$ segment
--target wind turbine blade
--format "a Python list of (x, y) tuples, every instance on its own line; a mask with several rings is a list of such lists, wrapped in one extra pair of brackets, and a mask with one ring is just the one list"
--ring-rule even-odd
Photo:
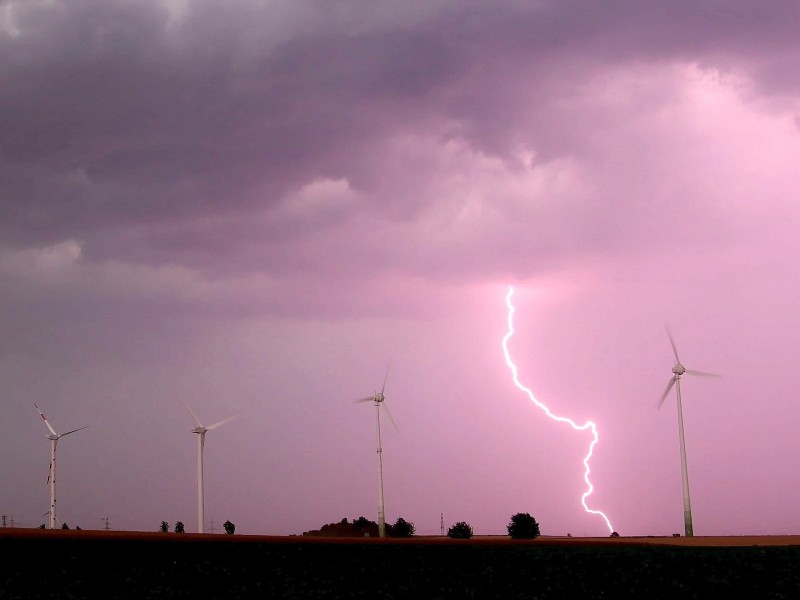
[(389, 369), (390, 365), (387, 365), (387, 369), (386, 372), (385, 377), (381, 391), (381, 392), (382, 397), (385, 389), (386, 382), (388, 378)]
[(355, 399), (354, 403), (361, 403), (370, 401), (374, 401), (375, 397), (374, 396), (371, 396), (356, 400)]
[(657, 410), (660, 409), (676, 381), (676, 377), (670, 378), (670, 380), (657, 406)]
[(704, 376), (713, 377), (721, 377), (721, 375), (713, 373), (706, 372), (688, 369), (687, 368), (684, 372), (692, 375)]
[(212, 425), (207, 428), (209, 431), (218, 427), (226, 423), (235, 418), (239, 414), (236, 414), (223, 420)]
[(44, 421), (47, 427), (52, 434), (52, 435), (56, 436), (58, 435), (51, 425), (50, 425), (48, 421), (36, 403), (34, 401), (34, 405), (39, 413), (41, 417)]
[(679, 358), (678, 354), (671, 330), (670, 326), (666, 323), (665, 326), (675, 357), (677, 363), (681, 362)]
[(199, 427), (203, 427), (203, 426), (196, 414), (195, 414), (189, 406), (185, 401), (181, 400), (181, 401), (185, 407), (191, 415), (195, 421), (195, 424)]
[(385, 401), (381, 403), (386, 412), (386, 413), (395, 429), (395, 430), (399, 432), (399, 430), (388, 408), (388, 406)]
[(59, 437), (62, 437), (74, 432), (90, 427), (88, 426), (85, 426), (69, 431), (60, 435)]

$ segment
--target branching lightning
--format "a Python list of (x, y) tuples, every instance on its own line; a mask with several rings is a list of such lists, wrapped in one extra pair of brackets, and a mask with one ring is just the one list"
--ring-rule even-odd
[(550, 418), (556, 421), (569, 424), (575, 430), (583, 431), (588, 429), (592, 431), (593, 438), (583, 462), (585, 468), (584, 475), (584, 480), (587, 486), (587, 491), (581, 496), (581, 502), (586, 512), (599, 515), (603, 518), (610, 532), (614, 531), (609, 519), (602, 511), (591, 509), (586, 504), (587, 497), (592, 494), (594, 488), (589, 479), (590, 471), (589, 461), (592, 456), (594, 448), (599, 439), (595, 422), (588, 421), (582, 425), (578, 425), (571, 419), (553, 414), (550, 409), (536, 398), (531, 390), (520, 382), (518, 376), (518, 370), (511, 358), (508, 348), (508, 340), (514, 335), (513, 318), (515, 308), (512, 303), (513, 287), (510, 286), (506, 298), (506, 302), (508, 309), (508, 331), (502, 341), (506, 363), (511, 371), (515, 386), (529, 396), (527, 397)]

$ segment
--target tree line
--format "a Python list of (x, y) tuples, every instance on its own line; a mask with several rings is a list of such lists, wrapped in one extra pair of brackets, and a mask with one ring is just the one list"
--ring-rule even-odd
[[(320, 537), (376, 537), (380, 534), (377, 523), (362, 516), (350, 521), (346, 518), (336, 523), (329, 523), (316, 530), (307, 531), (302, 534), (305, 536)], [(528, 513), (518, 513), (512, 516), (507, 527), (508, 535), (513, 539), (534, 539), (540, 535), (540, 527), (537, 521)], [(394, 524), (386, 523), (386, 537), (412, 537), (415, 533), (415, 525), (411, 522), (401, 517)], [(458, 521), (448, 528), (447, 536), (453, 539), (470, 539), (474, 534), (472, 526), (464, 521)]]
[[(235, 524), (228, 520), (227, 519), (223, 525), (223, 527), (226, 533), (232, 535), (235, 533)], [(181, 521), (176, 521), (173, 531), (176, 533), (185, 533), (185, 528), (184, 523)], [(159, 531), (163, 533), (169, 532), (169, 523), (166, 521), (162, 521), (160, 526)]]
[[(322, 537), (379, 537), (379, 528), (377, 523), (368, 519), (363, 515), (350, 521), (346, 517), (337, 523), (329, 523), (316, 530), (304, 532), (303, 536)], [(517, 513), (512, 515), (507, 528), (508, 535), (513, 539), (534, 539), (540, 535), (540, 527), (537, 521), (528, 513)], [(415, 535), (415, 525), (400, 516), (393, 524), (387, 523), (385, 527), (386, 537), (405, 538)], [(448, 528), (446, 535), (452, 539), (470, 539), (474, 534), (472, 526), (464, 521), (458, 521)], [(235, 524), (227, 519), (223, 525), (226, 534), (233, 535), (235, 531)], [(185, 533), (185, 527), (183, 521), (176, 521), (173, 528), (174, 533)], [(170, 531), (170, 524), (166, 521), (162, 521), (159, 528), (160, 532), (166, 533)], [(68, 525), (64, 523), (61, 529), (69, 529)], [(618, 536), (615, 531), (611, 536)], [(44, 529), (44, 524), (39, 527)]]

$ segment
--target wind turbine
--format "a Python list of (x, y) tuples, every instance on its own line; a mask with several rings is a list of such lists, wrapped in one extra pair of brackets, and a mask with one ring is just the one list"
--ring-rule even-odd
[(57, 433), (51, 425), (36, 403), (34, 401), (34, 405), (45, 423), (51, 435), (46, 436), (51, 442), (51, 456), (49, 470), (48, 481), (50, 485), (50, 510), (48, 511), (50, 518), (50, 528), (55, 530), (56, 526), (56, 449), (58, 440), (65, 436), (90, 426), (85, 426), (60, 434)]
[(236, 415), (231, 416), (208, 427), (203, 426), (199, 419), (189, 406), (184, 401), (184, 405), (192, 416), (196, 425), (191, 431), (198, 435), (197, 478), (198, 510), (198, 533), (204, 533), (204, 490), (203, 467), (203, 454), (205, 435), (207, 432), (219, 427), (224, 424), (233, 419)]
[(701, 376), (720, 377), (717, 374), (694, 370), (686, 369), (680, 361), (670, 328), (666, 326), (667, 333), (675, 356), (675, 364), (672, 370), (673, 375), (668, 384), (657, 406), (660, 409), (672, 388), (676, 388), (681, 463), (684, 519), (685, 525), (685, 537), (693, 537), (693, 530), (690, 499), (685, 444), (680, 385), (681, 376), (687, 374)]
[(380, 391), (371, 396), (354, 401), (358, 403), (373, 401), (376, 408), (377, 451), (378, 473), (378, 521), (379, 537), (385, 537), (385, 522), (384, 499), (382, 457), (382, 452), (380, 422), (380, 418), (381, 406), (385, 409), (387, 415), (395, 428), (397, 427), (385, 402), (385, 397), (384, 392), (389, 369), (388, 366), (383, 385)]

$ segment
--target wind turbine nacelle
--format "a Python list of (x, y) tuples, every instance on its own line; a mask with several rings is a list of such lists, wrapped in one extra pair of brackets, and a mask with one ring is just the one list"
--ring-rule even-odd
[(685, 371), (685, 367), (682, 364), (678, 363), (673, 367), (672, 371), (675, 375), (679, 376), (684, 374), (686, 370)]

